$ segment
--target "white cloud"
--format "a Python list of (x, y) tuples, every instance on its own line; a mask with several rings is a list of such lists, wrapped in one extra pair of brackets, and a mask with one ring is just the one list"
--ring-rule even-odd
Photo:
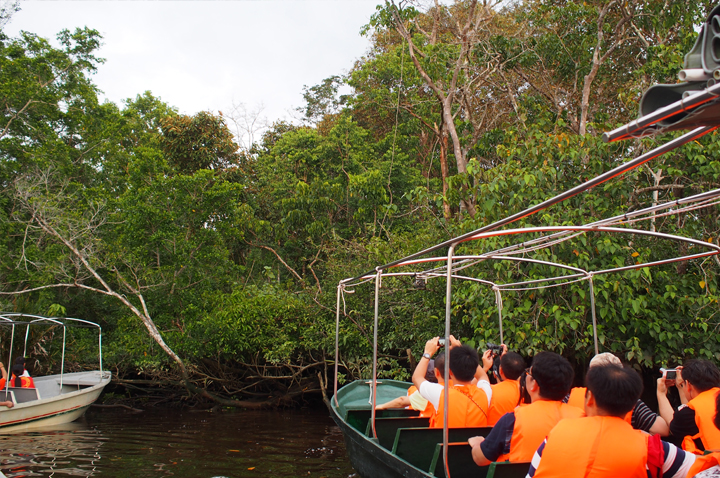
[(5, 30), (11, 37), (22, 29), (53, 40), (59, 30), (86, 26), (98, 30), (105, 40), (98, 55), (107, 59), (93, 79), (109, 100), (117, 102), (148, 90), (184, 113), (191, 114), (201, 110), (218, 111), (240, 101), (250, 106), (262, 103), (270, 120), (280, 119), (289, 110), (302, 104), (302, 85), (315, 85), (328, 76), (345, 73), (369, 46), (369, 40), (359, 35), (360, 27), (368, 21), (379, 0), (343, 0), (177, 1), (25, 1)]

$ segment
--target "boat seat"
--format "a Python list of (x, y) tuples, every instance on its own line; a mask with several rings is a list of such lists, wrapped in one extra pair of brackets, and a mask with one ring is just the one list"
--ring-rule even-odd
[(6, 392), (4, 388), (0, 391), (0, 401), (10, 401), (14, 403), (12, 404), (17, 404), (17, 402), (15, 399), (13, 392), (10, 391)]
[[(472, 457), (472, 450), (469, 444), (466, 442), (448, 443), (448, 458), (450, 474), (451, 478), (486, 478), (489, 466), (481, 467), (476, 465)], [(430, 475), (440, 478), (445, 478), (445, 469), (443, 461), (443, 443), (437, 443), (429, 470)]]
[[(429, 417), (376, 417), (375, 424), (375, 429), (378, 441), (381, 446), (389, 450), (393, 448), (397, 430), (401, 428), (424, 428), (429, 426)], [(372, 424), (369, 419), (365, 432), (366, 436), (372, 437)]]
[(529, 462), (494, 462), (489, 465), (486, 478), (524, 478), (528, 473), (531, 463)]
[(39, 400), (40, 396), (38, 390), (34, 388), (9, 387), (8, 390), (13, 393), (15, 399), (15, 403), (19, 404), (32, 401)]
[[(360, 432), (365, 433), (367, 429), (367, 425), (371, 417), (371, 408), (363, 408), (361, 409), (347, 409), (345, 419), (348, 424)], [(376, 410), (376, 418), (403, 417), (413, 417), (419, 416), (419, 411), (408, 409), (389, 409), (385, 410)]]
[[(422, 470), (429, 470), (437, 444), (443, 442), (443, 428), (402, 428), (397, 431), (392, 450), (395, 455)], [(465, 427), (461, 428), (450, 428), (448, 431), (448, 442), (465, 442), (470, 438), (476, 436), (481, 436), (486, 437), (492, 429), (492, 427)]]

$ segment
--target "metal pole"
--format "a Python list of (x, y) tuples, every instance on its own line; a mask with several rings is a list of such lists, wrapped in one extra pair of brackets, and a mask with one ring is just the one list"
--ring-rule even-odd
[(637, 134), (642, 134), (643, 130), (666, 118), (673, 116), (678, 113), (687, 111), (701, 106), (709, 101), (716, 100), (720, 91), (720, 82), (706, 89), (697, 91), (689, 96), (657, 110), (640, 118), (609, 132), (604, 133), (602, 138), (605, 143), (625, 139)]
[(451, 244), (448, 251), (447, 266), (446, 295), (445, 332), (445, 345), (444, 383), (445, 390), (444, 395), (444, 414), (443, 437), (443, 457), (446, 477), (450, 478), (448, 459), (448, 431), (449, 409), (449, 386), (450, 376), (449, 372), (450, 356), (450, 344), (449, 340), (450, 332), (450, 323), (452, 308), (452, 262), (455, 248), (455, 244)]
[[(475, 235), (493, 230), (534, 214), (555, 204), (561, 202), (637, 167), (660, 155), (675, 149), (712, 131), (718, 127), (701, 127), (693, 130), (611, 170), (587, 181), (554, 197), (522, 211), (493, 223), (426, 249), (406, 257), (379, 267), (384, 270), (410, 260), (423, 256), (432, 252), (467, 240)], [(350, 279), (354, 281), (371, 274), (375, 271), (370, 271)]]
[(102, 380), (103, 372), (102, 349), (102, 329), (98, 324), (99, 336), (99, 362), (100, 376)]
[[(12, 325), (11, 338), (11, 342), (9, 356), (9, 361), (8, 365), (10, 368), (10, 372), (12, 369), (12, 353), (14, 342), (14, 338), (15, 324)], [(6, 385), (5, 389), (6, 395), (6, 401), (7, 399), (7, 394), (10, 384), (11, 376), (13, 375), (9, 374), (8, 373), (8, 377), (6, 380)]]
[(593, 276), (589, 275), (590, 298), (591, 302), (591, 307), (593, 330), (594, 342), (595, 356), (599, 353), (598, 341), (597, 326), (596, 315), (595, 302), (594, 289)]
[(63, 323), (63, 343), (62, 354), (61, 367), (60, 388), (60, 393), (62, 393), (63, 380), (64, 368), (64, 359), (65, 355), (66, 339), (66, 327)]
[(495, 293), (496, 303), (498, 309), (499, 323), (500, 340), (500, 344), (504, 344), (503, 323), (502, 312), (503, 306), (501, 294), (500, 289), (496, 286), (494, 286), (493, 289)]
[(377, 377), (377, 357), (378, 335), (379, 298), (379, 294), (381, 283), (382, 269), (377, 269), (375, 285), (374, 321), (373, 355), (373, 373), (372, 382), (371, 413), (371, 422), (373, 437), (377, 438), (375, 426), (376, 411)]
[(340, 307), (342, 288), (341, 290), (342, 285), (338, 284), (337, 290), (336, 311), (336, 319), (335, 342), (335, 354), (334, 377), (334, 394), (335, 406), (338, 407), (339, 406), (337, 397), (338, 387), (338, 372), (339, 350), (339, 331), (340, 311)]

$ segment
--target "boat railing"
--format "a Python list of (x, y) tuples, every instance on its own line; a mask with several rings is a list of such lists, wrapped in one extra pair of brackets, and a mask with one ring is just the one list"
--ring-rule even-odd
[[(12, 327), (11, 334), (11, 341), (8, 360), (8, 365), (11, 366), (13, 362), (13, 356), (15, 329), (16, 326), (26, 326), (23, 350), (23, 356), (27, 356), (27, 347), (29, 339), (30, 326), (47, 325), (56, 325), (62, 327), (63, 331), (63, 337), (61, 357), (60, 384), (62, 390), (64, 373), (66, 342), (67, 338), (67, 327), (98, 328), (98, 352), (99, 370), (102, 381), (104, 375), (102, 357), (102, 327), (98, 324), (87, 320), (70, 317), (47, 317), (31, 314), (15, 312), (0, 312), (0, 325), (9, 325)], [(5, 391), (8, 391), (10, 384), (10, 376), (6, 381)]]

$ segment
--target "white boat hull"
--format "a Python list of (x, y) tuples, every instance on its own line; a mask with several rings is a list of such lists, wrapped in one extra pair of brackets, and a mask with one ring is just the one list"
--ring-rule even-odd
[(40, 399), (17, 404), (12, 408), (0, 407), (0, 433), (13, 432), (19, 432), (39, 428), (50, 427), (71, 422), (81, 417), (89, 406), (96, 401), (104, 388), (110, 381), (111, 373), (95, 371), (64, 374), (62, 378), (62, 387), (60, 375), (54, 375), (34, 378), (36, 387), (40, 395)]

